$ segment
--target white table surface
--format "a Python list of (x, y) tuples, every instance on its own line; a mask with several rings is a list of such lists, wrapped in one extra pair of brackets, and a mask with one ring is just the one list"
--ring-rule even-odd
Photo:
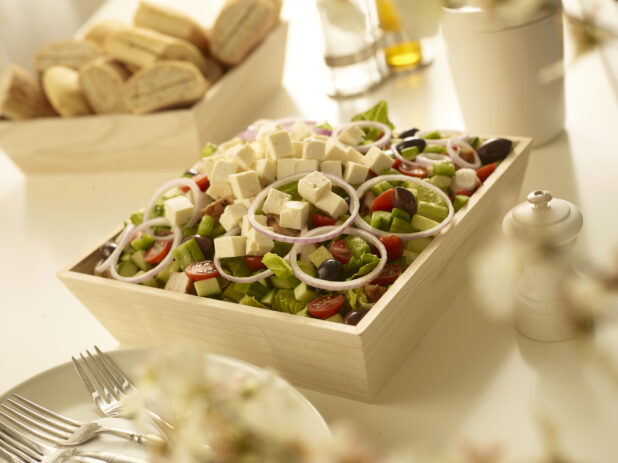
[[(535, 422), (535, 411), (541, 403), (560, 428), (560, 444), (583, 462), (618, 462), (618, 385), (612, 385), (576, 341), (542, 345), (519, 336), (511, 325), (495, 323), (477, 309), (472, 292), (464, 291), (384, 388), (376, 404), (366, 404), (310, 391), (303, 391), (330, 423), (351, 420), (380, 450), (408, 446), (424, 452), (460, 448), (466, 440), (485, 445), (501, 442), (507, 462), (540, 455), (541, 445)], [(54, 275), (82, 254), (133, 211), (141, 207), (160, 183), (178, 174), (178, 170), (153, 172), (25, 176), (0, 152), (0, 392), (46, 369), (69, 360), (71, 356), (95, 344), (107, 351), (120, 347), (116, 341)], [(585, 220), (580, 242), (590, 257), (600, 264), (607, 263), (618, 245), (618, 180), (618, 160), (615, 137), (618, 124), (616, 96), (598, 50), (569, 65), (566, 83), (567, 113), (566, 130), (554, 142), (533, 150), (521, 195), (541, 187), (581, 207)], [(397, 126), (443, 127), (454, 128), (463, 126), (443, 50), (439, 49), (435, 63), (422, 72), (397, 77), (369, 96), (337, 103), (323, 94), (328, 76), (322, 63), (319, 46), (310, 37), (318, 33), (317, 16), (310, 2), (294, 2), (285, 9), (291, 22), (284, 85), (254, 118), (296, 115), (339, 123), (383, 97), (390, 103), (390, 116)], [(611, 326), (600, 328), (591, 342), (613, 344), (609, 351), (618, 354), (618, 330)]]

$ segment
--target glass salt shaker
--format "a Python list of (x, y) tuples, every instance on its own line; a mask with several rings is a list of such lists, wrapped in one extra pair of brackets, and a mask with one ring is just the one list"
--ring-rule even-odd
[(567, 201), (553, 197), (549, 191), (537, 190), (527, 195), (527, 201), (516, 206), (507, 213), (503, 220), (503, 231), (508, 238), (513, 241), (521, 256), (523, 265), (516, 291), (515, 325), (522, 334), (537, 341), (562, 341), (575, 337), (579, 332), (578, 317), (565, 295), (564, 285), (573, 272), (571, 264), (572, 250), (583, 224), (582, 214), (575, 205)]

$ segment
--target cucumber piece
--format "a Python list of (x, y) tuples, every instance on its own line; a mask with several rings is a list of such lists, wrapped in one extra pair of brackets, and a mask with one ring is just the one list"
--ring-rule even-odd
[(271, 252), (281, 257), (283, 257), (289, 253), (293, 245), (292, 243), (287, 243), (278, 241), (274, 241), (274, 246)]
[(276, 289), (272, 289), (268, 291), (268, 292), (261, 300), (260, 302), (265, 305), (270, 307), (273, 304), (274, 296), (277, 290)]
[(410, 161), (414, 160), (419, 153), (419, 147), (417, 146), (413, 146), (403, 149), (400, 154), (406, 159)]
[(391, 213), (393, 217), (394, 218), (398, 217), (399, 218), (409, 222), (411, 219), (410, 214), (405, 211), (397, 208), (393, 208), (391, 212)]
[(269, 308), (259, 302), (253, 297), (246, 295), (240, 299), (239, 304), (255, 307), (266, 309), (268, 309)]
[(138, 251), (137, 251), (131, 255), (131, 259), (141, 270), (146, 271), (151, 269), (152, 265), (144, 261), (145, 250), (140, 250)]
[(243, 257), (234, 257), (232, 258), (225, 258), (221, 259), (221, 264), (225, 270), (226, 270), (232, 275), (236, 277), (246, 277), (250, 276), (252, 272), (245, 262)]
[(392, 213), (385, 211), (376, 211), (372, 213), (370, 225), (375, 228), (382, 230), (387, 231), (389, 230), (392, 217)]
[(418, 254), (430, 244), (433, 238), (431, 237), (422, 238), (406, 241), (405, 244), (405, 249), (414, 252)]
[(302, 271), (310, 276), (315, 277), (316, 275), (316, 268), (311, 262), (303, 261), (299, 261), (297, 262), (299, 267)]
[(134, 251), (132, 252), (127, 252), (127, 250), (125, 250), (119, 260), (120, 263), (132, 262), (131, 257)]
[(232, 283), (226, 287), (222, 294), (222, 298), (226, 298), (238, 303), (245, 295), (246, 292), (249, 285), (245, 283)]
[(298, 190), (298, 181), (295, 181), (277, 188), (277, 190), (290, 195), (292, 201), (298, 201), (302, 200), (302, 198), (299, 193)]
[(390, 227), (389, 231), (396, 233), (411, 233), (415, 231), (413, 226), (411, 224), (410, 219), (406, 220), (399, 217), (393, 217)]
[(192, 227), (183, 229), (183, 239), (188, 237), (189, 236), (196, 235), (198, 230), (198, 226), (194, 226)]
[[(145, 286), (157, 288), (160, 286), (155, 278), (151, 278), (138, 284)], [(146, 272), (140, 270), (133, 276), (139, 276)]]
[(479, 137), (473, 137), (468, 140), (469, 145), (475, 150), (477, 149), (480, 144), (480, 140), (481, 141)]
[(197, 262), (205, 260), (203, 253), (200, 248), (195, 239), (191, 239), (179, 245), (173, 252), (175, 260), (179, 262), (181, 270), (183, 270), (189, 265), (194, 262)]
[(444, 191), (448, 190), (447, 189), (451, 184), (452, 178), (447, 176), (441, 175), (435, 175), (429, 178), (426, 178), (423, 180), (443, 190)]
[(423, 137), (425, 139), (441, 139), (442, 137), (439, 131), (436, 130), (428, 134)]
[(130, 221), (136, 226), (140, 225), (142, 223), (143, 219), (143, 212), (134, 212), (136, 213), (132, 213), (130, 217)]
[(145, 233), (131, 241), (131, 246), (137, 250), (146, 250), (154, 244), (155, 240), (151, 235)]
[(221, 289), (218, 283), (217, 278), (210, 278), (202, 280), (193, 282), (197, 295), (201, 297), (207, 297), (215, 295), (221, 294)]
[(306, 283), (302, 282), (294, 289), (294, 296), (297, 301), (304, 302), (308, 302), (316, 298), (316, 292), (312, 290), (307, 287)]
[(334, 258), (329, 250), (325, 246), (321, 246), (311, 253), (308, 257), (310, 261), (315, 267), (319, 267), (325, 260)]
[(407, 183), (407, 184), (403, 186), (414, 195), (413, 196), (416, 198), (418, 197), (418, 189), (415, 187), (417, 186), (411, 187), (409, 183)]
[(138, 266), (133, 262), (131, 261), (127, 261), (129, 262), (122, 262), (119, 266), (118, 270), (118, 274), (124, 277), (131, 277), (135, 275), (139, 270)]
[(428, 230), (432, 228), (436, 227), (440, 224), (435, 221), (418, 214), (415, 214), (412, 218), (411, 222), (412, 228), (413, 226), (416, 230), (423, 231)]
[(295, 314), (299, 316), (303, 316), (309, 318), (313, 318), (308, 312), (308, 308), (306, 307), (304, 308)]
[(448, 209), (446, 207), (423, 201), (418, 201), (417, 210), (417, 214), (432, 220), (439, 222), (443, 221), (447, 217), (448, 213)]
[(198, 226), (197, 233), (202, 236), (208, 237), (212, 237), (213, 229), (214, 231), (215, 221), (209, 214), (205, 214), (202, 218)]
[(268, 288), (258, 282), (252, 282), (254, 283), (250, 283), (247, 289), (246, 294), (259, 300), (260, 299), (264, 297), (268, 292)]
[(293, 314), (295, 314), (301, 310), (306, 306), (306, 303), (301, 302), (296, 300), (294, 296), (294, 291), (291, 289), (278, 289), (274, 297), (272, 308), (278, 311)]
[(434, 204), (445, 205), (443, 199), (435, 192), (421, 186), (417, 186), (418, 189), (416, 197), (417, 201), (424, 201), (434, 203)]
[(343, 318), (340, 313), (336, 313), (336, 314), (326, 319), (328, 321), (334, 322), (337, 323), (343, 323)]
[(456, 195), (453, 202), (453, 206), (456, 213), (459, 209), (460, 209), (467, 204), (470, 198), (466, 195)]
[(429, 153), (442, 154), (446, 153), (446, 149), (444, 146), (436, 145), (428, 145), (424, 150), (424, 152)]
[(404, 261), (405, 267), (409, 266), (416, 258), (419, 254), (415, 252), (405, 249), (404, 249), (401, 257)]
[[(272, 285), (270, 283), (268, 278), (264, 278), (258, 281), (258, 283), (259, 283), (265, 287), (268, 290), (272, 289)], [(257, 271), (256, 274), (259, 273), (261, 273), (261, 271)]]
[(451, 160), (447, 160), (438, 162), (433, 165), (433, 175), (442, 175), (452, 177), (455, 175), (455, 166)]
[(168, 281), (171, 274), (180, 270), (180, 266), (176, 261), (172, 261), (171, 263), (155, 276), (155, 278), (158, 282), (164, 286)]
[(217, 223), (214, 227), (212, 232), (212, 236), (210, 237), (214, 238), (223, 235), (226, 231), (224, 227), (219, 223)]
[(376, 197), (383, 193), (384, 192), (394, 188), (393, 186), (390, 182), (386, 181), (382, 181), (373, 186), (370, 190)]
[(353, 235), (349, 235), (344, 238), (345, 244), (347, 248), (354, 257), (359, 257), (363, 254), (371, 251), (369, 246), (367, 242), (362, 238), (358, 236)]
[(218, 146), (212, 143), (207, 143), (202, 149), (201, 153), (201, 157), (204, 158), (209, 157), (213, 155), (217, 152), (218, 148)]

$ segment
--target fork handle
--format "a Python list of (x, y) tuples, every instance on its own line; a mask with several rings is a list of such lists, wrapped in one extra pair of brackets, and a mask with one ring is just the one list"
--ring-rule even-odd
[(106, 428), (100, 432), (107, 434), (126, 439), (141, 444), (161, 444), (166, 441), (161, 436), (156, 434), (142, 433), (138, 433), (124, 430), (116, 428)]
[(116, 454), (108, 452), (99, 452), (93, 453), (85, 452), (79, 454), (80, 457), (93, 458), (108, 463), (147, 463), (147, 460), (142, 459), (138, 458), (121, 455)]

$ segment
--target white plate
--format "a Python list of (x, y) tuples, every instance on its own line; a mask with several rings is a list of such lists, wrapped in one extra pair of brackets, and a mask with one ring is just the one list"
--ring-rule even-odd
[[(71, 361), (43, 372), (27, 380), (0, 396), (2, 402), (12, 393), (18, 393), (57, 412), (83, 422), (101, 418), (89, 394), (83, 385)], [(293, 434), (301, 435), (310, 442), (319, 442), (332, 437), (325, 421), (309, 401), (299, 392), (282, 379), (276, 378), (280, 383), (281, 399), (295, 405), (294, 419), (284, 425), (292, 429)], [(112, 351), (107, 353), (131, 380), (138, 377), (138, 369), (155, 349), (147, 348)], [(214, 363), (220, 372), (226, 376), (241, 372), (249, 377), (260, 378), (269, 373), (248, 363), (227, 357), (211, 354), (205, 354), (209, 361)]]

